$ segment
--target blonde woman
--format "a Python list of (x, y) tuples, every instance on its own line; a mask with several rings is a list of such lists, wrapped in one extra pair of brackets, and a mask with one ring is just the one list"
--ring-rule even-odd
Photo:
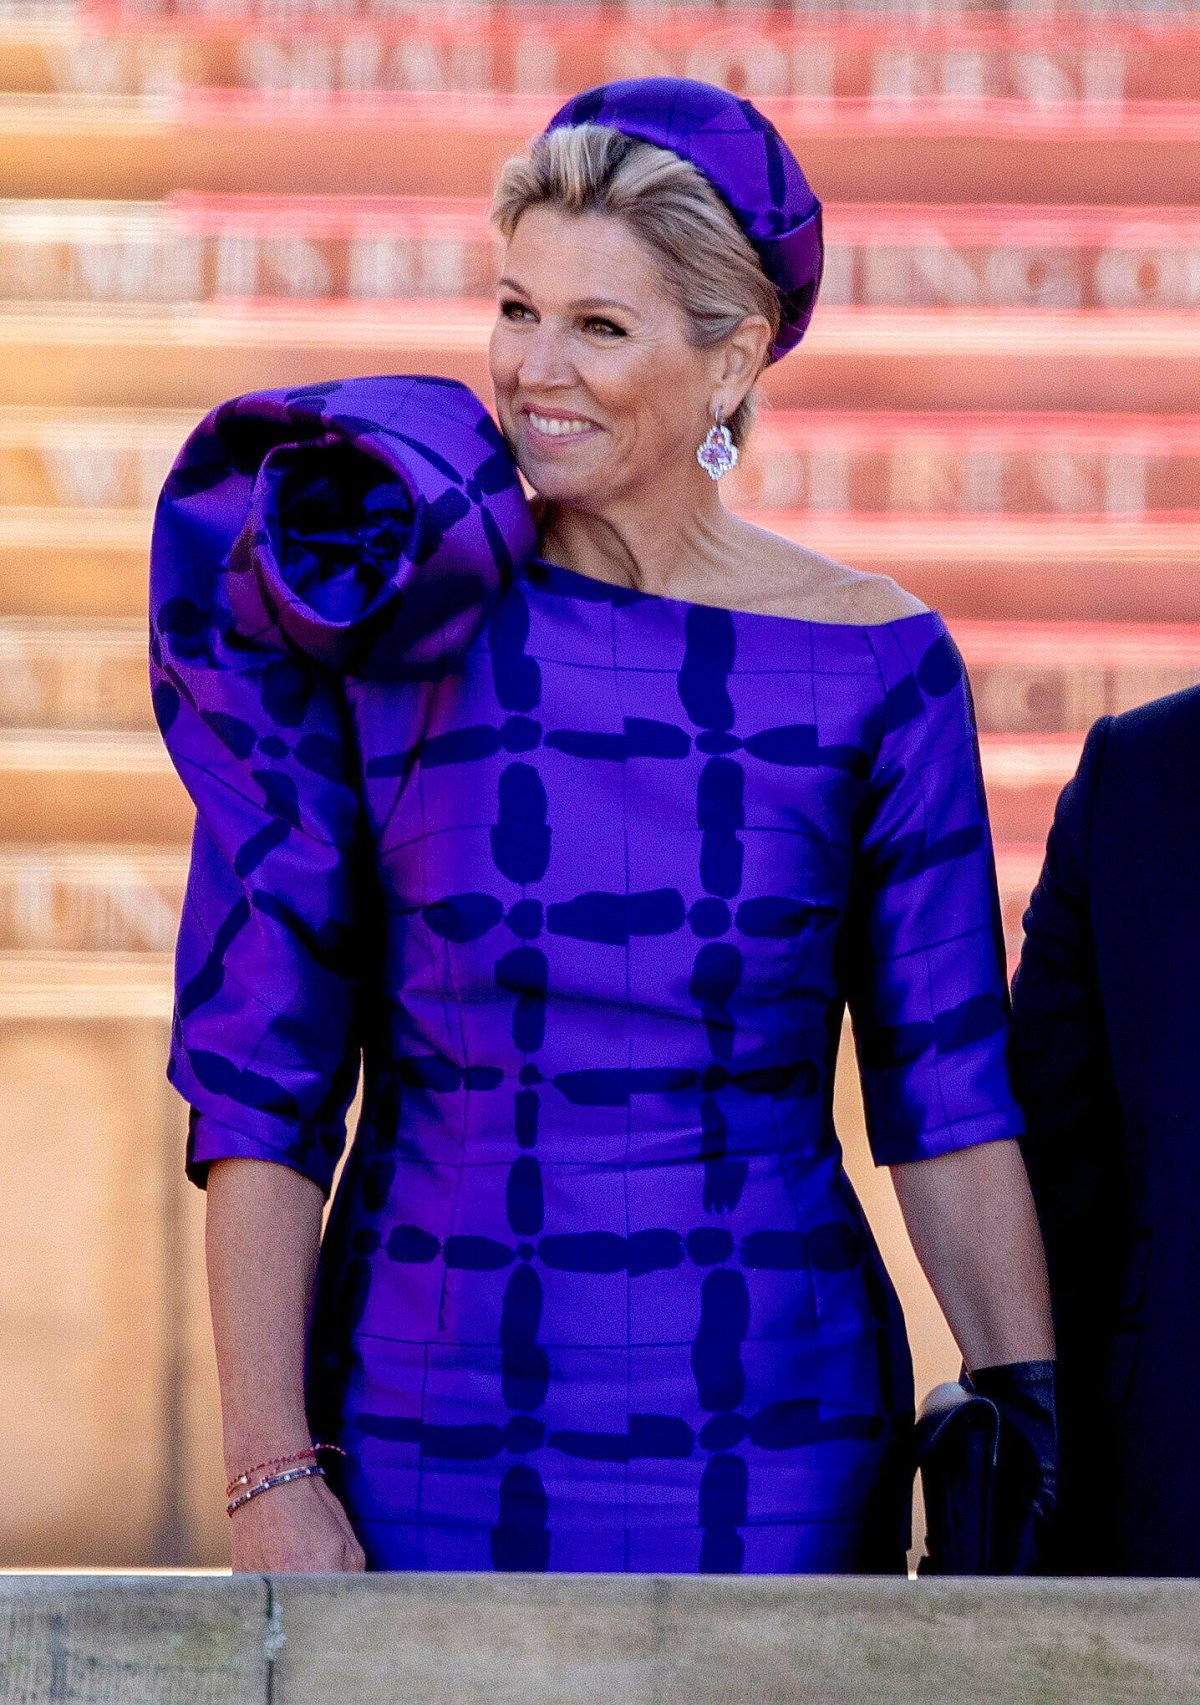
[[(170, 1071), (193, 1110), (188, 1166), (208, 1190), (209, 1268), (224, 1407), (235, 1568), (781, 1571), (903, 1570), (908, 1524), (911, 1369), (899, 1303), (842, 1166), (830, 1105), (842, 1011), (851, 1006), (875, 1160), (891, 1168), (914, 1242), (974, 1376), (1018, 1417), (1040, 1464), (1030, 1520), (1053, 1505), (1052, 1341), (1043, 1262), (1005, 1066), (1007, 1011), (993, 863), (968, 685), (943, 619), (892, 581), (845, 568), (729, 514), (718, 483), (746, 442), (759, 374), (800, 342), (821, 276), (820, 207), (785, 143), (752, 105), (706, 84), (650, 78), (580, 95), (499, 178), (494, 213), (506, 245), (490, 359), (498, 423), (450, 381), (377, 379), (253, 395), (222, 405), (179, 459), (156, 522), (155, 621), (159, 722), (199, 808)], [(364, 1106), (322, 1245), (317, 1242), (361, 1052)], [(537, 495), (526, 507), (513, 460)]]

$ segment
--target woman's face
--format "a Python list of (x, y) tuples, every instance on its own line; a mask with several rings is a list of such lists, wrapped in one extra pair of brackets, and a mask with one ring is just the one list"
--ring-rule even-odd
[(489, 357), (499, 420), (526, 480), (549, 501), (596, 512), (638, 490), (671, 477), (706, 480), (694, 452), (708, 426), (719, 353), (689, 345), (683, 313), (666, 294), (647, 249), (619, 218), (601, 214), (571, 215), (540, 205), (522, 214), (507, 248)]

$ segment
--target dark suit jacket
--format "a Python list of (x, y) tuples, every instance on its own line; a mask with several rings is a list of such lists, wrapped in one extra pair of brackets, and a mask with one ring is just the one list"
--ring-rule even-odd
[(1199, 686), (1097, 722), (1089, 733), (1077, 772), (1059, 800), (1042, 873), (1025, 916), (1026, 937), (1013, 987), (1012, 1069), (1029, 1128), (1023, 1143), (1047, 1245), (1060, 1342), (1064, 1572), (1200, 1575), (1200, 691)]

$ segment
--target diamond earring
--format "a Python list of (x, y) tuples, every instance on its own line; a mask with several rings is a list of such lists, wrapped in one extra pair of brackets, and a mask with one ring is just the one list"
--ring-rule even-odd
[(739, 453), (728, 428), (721, 424), (721, 412), (719, 407), (714, 409), (714, 422), (696, 452), (697, 461), (714, 481), (718, 481), (738, 463)]

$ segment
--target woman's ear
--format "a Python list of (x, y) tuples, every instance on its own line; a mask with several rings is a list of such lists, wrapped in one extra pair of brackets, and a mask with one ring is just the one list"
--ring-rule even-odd
[(748, 393), (761, 372), (766, 360), (771, 338), (771, 327), (766, 318), (760, 315), (747, 315), (719, 347), (719, 359), (716, 365), (715, 385), (725, 393), (728, 402), (721, 402), (723, 417), (731, 415)]

